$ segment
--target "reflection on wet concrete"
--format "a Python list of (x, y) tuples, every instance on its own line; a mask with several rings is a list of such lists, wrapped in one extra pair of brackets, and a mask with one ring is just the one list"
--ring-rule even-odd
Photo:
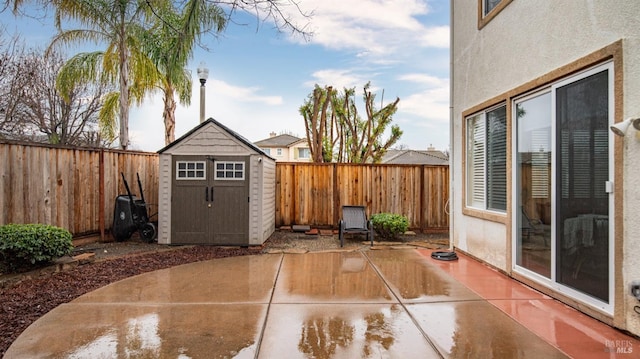
[(333, 317), (327, 318), (320, 317), (318, 318), (310, 318), (303, 323), (298, 348), (301, 352), (307, 354), (311, 357), (316, 358), (323, 357), (328, 358), (334, 355), (338, 346), (344, 348), (348, 346), (353, 340), (355, 328), (342, 318), (337, 318)]
[(440, 357), (412, 321), (409, 315), (399, 304), (278, 304), (271, 307), (266, 329), (258, 358), (436, 358)]
[(427, 259), (414, 250), (380, 251), (369, 251), (367, 255), (390, 286), (403, 302), (409, 302), (465, 300), (476, 300), (480, 297), (464, 286), (454, 280), (444, 272), (430, 263), (431, 259)]
[(348, 302), (390, 302), (393, 297), (377, 274), (361, 252), (327, 252), (325, 253), (311, 253), (303, 255), (291, 255), (285, 256), (273, 299), (274, 303), (302, 303), (311, 301)]
[(74, 350), (69, 354), (68, 358), (80, 358), (99, 357), (110, 358), (123, 357), (130, 358), (139, 357), (152, 358), (159, 357), (162, 341), (158, 334), (159, 322), (159, 317), (156, 313), (139, 316), (128, 320), (122, 331), (111, 329), (105, 334)]
[(6, 358), (34, 358), (38, 357), (71, 358), (214, 358), (220, 357), (253, 358), (257, 349), (257, 345), (266, 314), (267, 304), (239, 304), (235, 305), (217, 304), (158, 305), (115, 305), (95, 304), (67, 305), (56, 308), (28, 328), (6, 353)]
[(459, 302), (420, 304), (411, 304), (406, 307), (440, 351), (445, 357), (458, 358), (566, 358), (563, 353), (538, 337), (490, 304), (484, 301), (467, 301)]
[(8, 358), (240, 358), (562, 358), (564, 352), (580, 358), (608, 352), (607, 341), (626, 340), (634, 347), (637, 341), (556, 302), (462, 256), (455, 264), (432, 260), (424, 250), (384, 250), (379, 251), (273, 255), (230, 258), (192, 264), (146, 274), (113, 284), (58, 307), (35, 322), (16, 340), (4, 355)]
[(209, 261), (193, 263), (153, 272), (123, 280), (82, 296), (75, 301), (79, 302), (97, 303), (138, 302), (165, 303), (206, 303), (249, 302), (264, 303), (269, 301), (277, 273), (282, 257), (278, 255), (250, 256), (234, 258), (226, 258)]

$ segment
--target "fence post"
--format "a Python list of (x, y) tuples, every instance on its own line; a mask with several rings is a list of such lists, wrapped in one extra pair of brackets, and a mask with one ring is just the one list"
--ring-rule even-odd
[(104, 185), (105, 187), (104, 153), (104, 149), (100, 149), (99, 156), (99, 219), (100, 241), (105, 243), (105, 219), (104, 221), (105, 213), (105, 192)]
[(332, 176), (333, 178), (333, 186), (332, 190), (333, 194), (333, 221), (333, 226), (338, 226), (340, 217), (339, 195), (338, 188), (338, 183), (337, 164), (334, 162), (332, 166), (333, 170)]
[(425, 165), (421, 165), (420, 180), (420, 215), (419, 219), (420, 223), (420, 229), (423, 233), (426, 227), (424, 222), (425, 220), (424, 216), (425, 210), (425, 193), (430, 193), (430, 191), (425, 191), (425, 173), (426, 167)]

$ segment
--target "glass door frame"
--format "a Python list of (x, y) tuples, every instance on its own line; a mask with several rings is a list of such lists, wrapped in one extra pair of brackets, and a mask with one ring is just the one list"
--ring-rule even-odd
[[(512, 271), (517, 273), (558, 292), (581, 302), (595, 309), (608, 314), (613, 314), (614, 307), (615, 269), (615, 253), (614, 249), (615, 239), (615, 207), (613, 190), (608, 193), (609, 218), (608, 259), (608, 302), (597, 299), (587, 294), (557, 282), (557, 253), (556, 244), (557, 186), (557, 144), (555, 139), (557, 126), (556, 103), (556, 92), (559, 88), (604, 71), (608, 71), (608, 126), (614, 124), (615, 101), (614, 96), (614, 67), (613, 61), (608, 61), (581, 72), (559, 80), (547, 87), (536, 90), (512, 99), (511, 113), (512, 125), (511, 141), (512, 155), (511, 163), (512, 197), (512, 216), (511, 220), (512, 228)], [(521, 188), (518, 167), (518, 126), (516, 112), (517, 104), (544, 94), (551, 93), (551, 126), (552, 130), (551, 157), (551, 250), (551, 276), (548, 278), (517, 264), (518, 247), (520, 206), (518, 198)], [(613, 188), (614, 174), (614, 134), (608, 130), (608, 141), (609, 169), (608, 182), (612, 185), (608, 186)]]

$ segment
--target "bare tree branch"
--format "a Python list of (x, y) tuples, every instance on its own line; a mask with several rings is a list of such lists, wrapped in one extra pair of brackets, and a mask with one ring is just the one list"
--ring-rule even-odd
[(14, 38), (7, 44), (0, 42), (0, 137), (30, 141), (72, 145), (84, 145), (96, 147), (109, 144), (102, 142), (98, 133), (97, 115), (102, 103), (102, 94), (106, 91), (106, 87), (90, 85), (79, 85), (72, 88), (67, 103), (60, 95), (55, 87), (56, 76), (64, 61), (61, 55), (55, 52), (45, 58), (42, 51), (35, 49), (25, 50), (24, 46), (19, 44), (18, 39)]

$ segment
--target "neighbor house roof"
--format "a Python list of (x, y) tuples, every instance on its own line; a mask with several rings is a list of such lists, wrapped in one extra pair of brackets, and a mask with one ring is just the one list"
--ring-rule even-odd
[(384, 164), (415, 164), (438, 165), (448, 165), (449, 161), (446, 155), (442, 151), (434, 150), (397, 150), (391, 149), (386, 152), (381, 161)]
[(255, 142), (254, 144), (262, 148), (275, 147), (288, 147), (292, 145), (301, 140), (301, 139), (295, 136), (290, 135), (286, 134), (280, 134), (282, 135), (277, 135), (266, 139)]

